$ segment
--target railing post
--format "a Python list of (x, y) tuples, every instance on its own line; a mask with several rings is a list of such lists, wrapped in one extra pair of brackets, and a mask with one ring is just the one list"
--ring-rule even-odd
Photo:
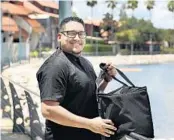
[(32, 139), (39, 138), (43, 140), (44, 138), (44, 134), (42, 130), (42, 128), (38, 114), (36, 110), (35, 104), (34, 103), (30, 95), (27, 91), (24, 91), (26, 95), (27, 102), (29, 111), (30, 122), (31, 134)]
[(1, 104), (2, 114), (2, 118), (7, 118), (11, 119), (11, 106), (8, 93), (6, 89), (6, 87), (2, 78), (1, 79)]
[(13, 112), (14, 110), (13, 115), (14, 113), (13, 117), (14, 115), (13, 120), (13, 131), (11, 132), (16, 133), (25, 133), (24, 122), (24, 118), (21, 105), (20, 102), (20, 100), (14, 87), (12, 83), (10, 81), (9, 84), (11, 92), (13, 104)]

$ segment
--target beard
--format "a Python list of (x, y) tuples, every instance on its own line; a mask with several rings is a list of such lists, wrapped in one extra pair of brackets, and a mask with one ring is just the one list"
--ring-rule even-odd
[(83, 43), (81, 42), (75, 41), (71, 41), (68, 43), (70, 43), (72, 50), (71, 49), (72, 53), (77, 54), (81, 54), (81, 51), (82, 53), (84, 46), (83, 48)]
[(73, 54), (78, 54), (76, 55), (81, 54), (82, 50), (78, 50), (75, 48), (73, 48), (72, 51)]
[(84, 42), (80, 41), (73, 40), (66, 42), (61, 42), (61, 49), (66, 52), (71, 53), (75, 55), (77, 55), (81, 54), (81, 53), (83, 50), (84, 46)]

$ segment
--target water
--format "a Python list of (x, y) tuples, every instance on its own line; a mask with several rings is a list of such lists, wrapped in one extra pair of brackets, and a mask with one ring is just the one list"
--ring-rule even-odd
[[(118, 68), (123, 68), (125, 67), (142, 69), (141, 70), (140, 72), (124, 72), (131, 80), (136, 86), (147, 86), (151, 105), (153, 119), (155, 135), (156, 138), (174, 138), (174, 63), (169, 63), (167, 64), (162, 64), (144, 65), (140, 65), (122, 66), (118, 66)], [(106, 89), (106, 92), (112, 91), (120, 86), (116, 81), (112, 81), (108, 86)], [(117, 77), (121, 79), (118, 75)]]

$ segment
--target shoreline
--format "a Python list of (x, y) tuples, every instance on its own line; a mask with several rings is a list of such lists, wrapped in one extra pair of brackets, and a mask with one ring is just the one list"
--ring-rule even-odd
[[(141, 68), (130, 68), (129, 65), (133, 65), (150, 64), (159, 64), (170, 63), (174, 64), (174, 54), (170, 55), (157, 55), (149, 56), (145, 55), (127, 56), (123, 56), (119, 55), (115, 56), (85, 56), (92, 64), (96, 72), (96, 74), (99, 70), (100, 72), (99, 65), (101, 62), (107, 63), (105, 62), (110, 62), (114, 65), (119, 66), (122, 71), (125, 72), (138, 72), (142, 70)], [(39, 68), (43, 63), (46, 60), (42, 58), (41, 59), (37, 58), (35, 58), (30, 60), (30, 63), (26, 63), (12, 66), (2, 71), (2, 76), (8, 77), (10, 79), (30, 89), (35, 92), (39, 92), (36, 79), (36, 73)]]
[(132, 65), (149, 64), (156, 64), (169, 63), (173, 63), (174, 61), (174, 54), (167, 54), (161, 55), (162, 54), (158, 55), (139, 55), (125, 56), (121, 55), (111, 56), (85, 56), (85, 58), (86, 58), (94, 65), (102, 63), (100, 62), (106, 62), (104, 63), (110, 62), (115, 65)]

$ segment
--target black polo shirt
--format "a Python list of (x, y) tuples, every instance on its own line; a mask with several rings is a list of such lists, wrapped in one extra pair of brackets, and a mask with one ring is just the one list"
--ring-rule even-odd
[[(93, 118), (98, 116), (98, 112), (97, 105), (95, 90), (96, 90), (96, 83), (95, 85), (96, 76), (93, 68), (89, 61), (84, 58), (80, 56), (78, 57), (68, 53), (62, 52), (57, 51), (48, 58), (40, 68), (37, 73), (37, 78), (39, 86), (40, 92), (41, 101), (47, 100), (51, 100), (60, 102), (60, 105), (68, 110), (73, 113), (80, 116), (89, 118)], [(100, 136), (85, 129), (81, 129), (72, 127), (68, 127), (60, 125), (46, 119), (46, 130), (45, 132), (46, 140), (99, 140)]]

